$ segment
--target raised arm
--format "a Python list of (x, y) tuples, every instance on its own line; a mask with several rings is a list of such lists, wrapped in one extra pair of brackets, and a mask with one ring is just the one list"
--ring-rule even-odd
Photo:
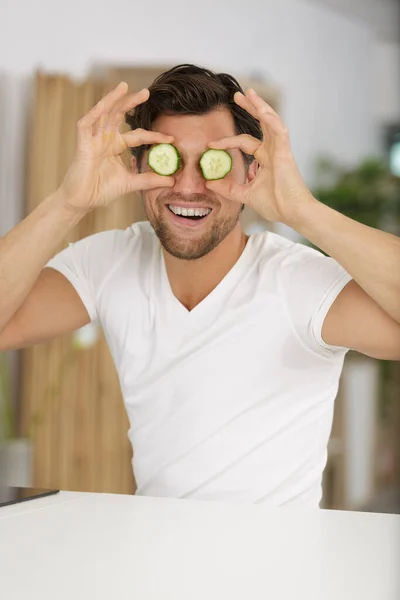
[(144, 144), (171, 143), (174, 137), (152, 131), (136, 130), (121, 134), (119, 130), (125, 113), (148, 99), (149, 91), (144, 89), (137, 93), (127, 94), (127, 84), (123, 82), (98, 102), (77, 124), (77, 146), (74, 159), (59, 189), (49, 196), (26, 218), (0, 240), (0, 350), (23, 347), (41, 342), (74, 330), (89, 322), (90, 318), (82, 302), (73, 287), (63, 275), (50, 268), (44, 268), (59, 246), (60, 241), (87, 213), (100, 206), (106, 206), (119, 197), (133, 191), (172, 186), (174, 182), (173, 177), (162, 177), (154, 173), (137, 174), (126, 168), (121, 158), (122, 152), (128, 148)]

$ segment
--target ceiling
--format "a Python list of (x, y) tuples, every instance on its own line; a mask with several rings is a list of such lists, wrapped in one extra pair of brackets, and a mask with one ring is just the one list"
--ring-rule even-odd
[(400, 43), (400, 0), (312, 0), (319, 3), (319, 4), (329, 6), (332, 10), (363, 21), (372, 27), (375, 31), (378, 38), (383, 41)]

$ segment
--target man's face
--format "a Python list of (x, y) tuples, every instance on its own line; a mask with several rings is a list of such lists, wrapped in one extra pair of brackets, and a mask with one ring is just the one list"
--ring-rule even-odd
[[(181, 166), (174, 175), (175, 185), (171, 188), (158, 188), (142, 193), (146, 215), (166, 251), (177, 258), (185, 260), (197, 259), (207, 254), (231, 233), (235, 227), (240, 227), (238, 221), (242, 206), (239, 202), (224, 198), (207, 189), (199, 164), (202, 153), (209, 149), (208, 143), (223, 137), (235, 135), (234, 120), (228, 109), (221, 108), (202, 115), (162, 115), (153, 122), (153, 130), (174, 136), (174, 143), (181, 156)], [(228, 150), (232, 158), (232, 171), (225, 177), (243, 185), (248, 178), (242, 153), (238, 149)], [(175, 216), (170, 207), (211, 209), (208, 215), (198, 220), (193, 220)], [(148, 172), (147, 151), (142, 158), (141, 171)]]

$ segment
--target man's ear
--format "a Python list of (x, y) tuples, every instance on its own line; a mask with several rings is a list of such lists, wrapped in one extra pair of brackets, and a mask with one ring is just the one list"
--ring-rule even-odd
[(249, 165), (247, 174), (246, 179), (246, 183), (248, 183), (252, 181), (256, 176), (258, 168), (258, 163), (256, 160), (252, 160), (254, 161)]

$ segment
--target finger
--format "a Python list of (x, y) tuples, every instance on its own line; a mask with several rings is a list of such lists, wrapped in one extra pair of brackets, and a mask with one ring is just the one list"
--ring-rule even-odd
[(246, 92), (246, 97), (250, 102), (258, 111), (263, 110), (271, 114), (273, 114), (277, 117), (279, 117), (278, 113), (260, 96), (257, 94), (253, 88), (249, 88)]
[(264, 137), (268, 137), (272, 132), (277, 135), (286, 134), (288, 133), (286, 128), (281, 119), (271, 106), (266, 103), (262, 98), (258, 96), (254, 90), (250, 89), (246, 91), (246, 96), (239, 92), (236, 93), (234, 97), (235, 102), (255, 118), (260, 121)]
[(124, 112), (117, 111), (113, 111), (109, 116), (108, 119), (107, 128), (114, 131), (120, 130), (119, 129), (124, 119)]
[(235, 103), (245, 110), (255, 118), (258, 120), (258, 114), (256, 109), (252, 104), (249, 99), (247, 99), (245, 95), (240, 92), (236, 92), (234, 96), (234, 99)]
[(245, 153), (254, 156), (255, 153), (261, 145), (263, 143), (261, 141), (248, 134), (239, 134), (241, 135), (227, 137), (211, 142), (207, 145), (211, 148), (218, 149), (240, 149)]
[(248, 187), (249, 184), (240, 185), (231, 180), (218, 180), (214, 181), (206, 181), (206, 188), (213, 192), (222, 196), (241, 203), (246, 203), (246, 199)]
[(111, 108), (119, 98), (126, 94), (128, 87), (126, 82), (121, 82), (117, 87), (112, 90), (104, 97), (83, 117), (78, 122), (78, 137), (87, 139), (92, 133), (92, 126), (96, 123), (103, 113), (108, 113)]
[(263, 131), (268, 131), (268, 128), (278, 135), (287, 135), (287, 128), (280, 117), (269, 104), (268, 104), (256, 93), (254, 89), (250, 88), (246, 93), (247, 99), (251, 102), (252, 106), (256, 109), (259, 121), (260, 121)]
[(163, 143), (171, 143), (175, 140), (173, 136), (154, 131), (150, 131), (139, 128), (132, 131), (122, 134), (121, 137), (128, 147), (137, 147), (143, 145)]
[(274, 114), (270, 113), (265, 113), (264, 115), (260, 115), (260, 122), (263, 130), (265, 124), (269, 129), (271, 131), (278, 136), (284, 137), (288, 137), (289, 133), (287, 128), (280, 117)]
[(124, 113), (135, 107), (140, 104), (148, 100), (150, 95), (148, 88), (143, 88), (142, 90), (129, 94), (121, 99), (116, 107), (117, 110)]
[(95, 123), (92, 128), (92, 135), (99, 136), (103, 135), (104, 132), (106, 128), (108, 121), (108, 114), (106, 113), (102, 113), (99, 118)]
[(253, 156), (260, 166), (265, 166), (265, 152), (262, 152), (263, 147), (263, 143), (262, 141), (247, 134), (242, 134), (240, 135), (223, 138), (214, 142), (209, 142), (209, 147), (217, 149), (239, 149), (246, 154)]
[(254, 105), (250, 101), (246, 96), (239, 92), (234, 95), (235, 102), (242, 108), (260, 122), (261, 127), (263, 135), (263, 140), (268, 141), (271, 136), (271, 132), (267, 126), (266, 123), (262, 122), (258, 111)]
[(157, 188), (164, 187), (173, 187), (175, 183), (175, 179), (173, 177), (163, 176), (157, 174), (153, 172), (146, 172), (148, 173), (136, 174), (132, 174), (132, 188), (131, 186), (132, 191), (142, 191)]
[(109, 121), (111, 127), (115, 128), (120, 126), (124, 118), (125, 113), (148, 100), (150, 93), (147, 88), (144, 88), (138, 92), (132, 93), (122, 98), (114, 107), (110, 114)]

